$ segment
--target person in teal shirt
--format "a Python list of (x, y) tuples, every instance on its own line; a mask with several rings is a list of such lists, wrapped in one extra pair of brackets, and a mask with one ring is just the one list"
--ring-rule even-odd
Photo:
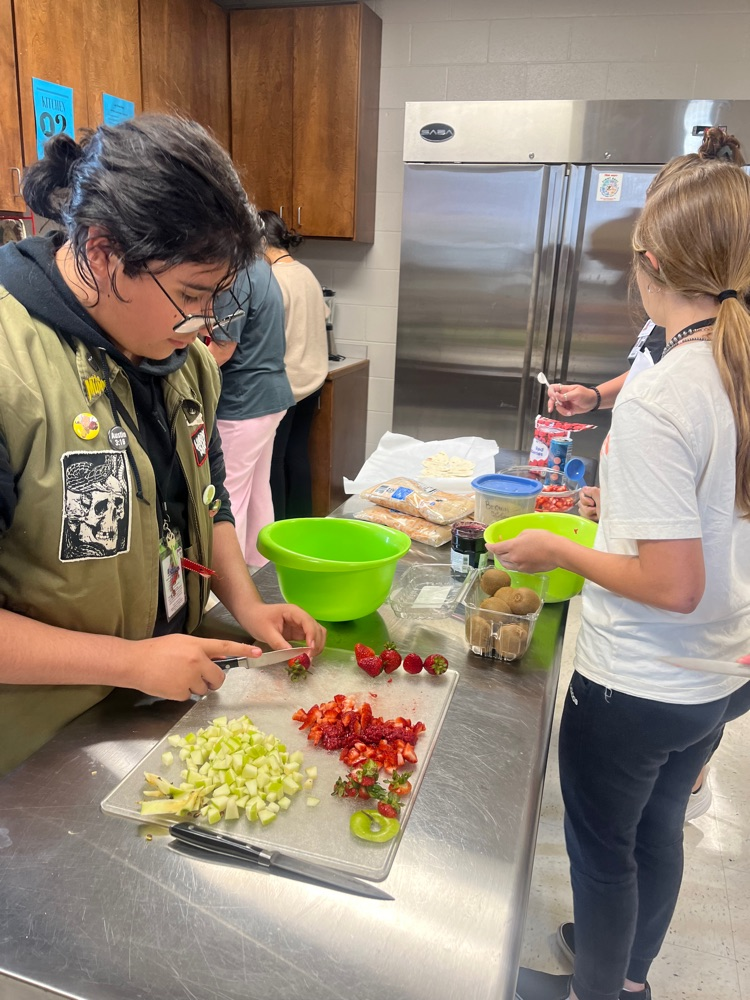
[(217, 316), (240, 310), (242, 315), (211, 335), (210, 351), (222, 369), (223, 381), (217, 416), (226, 464), (226, 486), (230, 496), (238, 536), (247, 566), (262, 566), (267, 561), (257, 550), (256, 541), (259, 530), (275, 518), (269, 477), (276, 429), (294, 400), (284, 363), (286, 349), (284, 307), (281, 291), (268, 263), (261, 257), (240, 272), (230, 293), (217, 302)]

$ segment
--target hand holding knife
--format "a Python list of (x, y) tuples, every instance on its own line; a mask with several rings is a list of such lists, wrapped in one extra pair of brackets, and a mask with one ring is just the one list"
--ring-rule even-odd
[(243, 667), (248, 669), (254, 666), (265, 666), (280, 663), (286, 663), (295, 656), (307, 653), (312, 659), (313, 653), (312, 647), (307, 646), (291, 647), (279, 650), (273, 650), (256, 657), (228, 657), (215, 660), (216, 665), (225, 670), (237, 667)]

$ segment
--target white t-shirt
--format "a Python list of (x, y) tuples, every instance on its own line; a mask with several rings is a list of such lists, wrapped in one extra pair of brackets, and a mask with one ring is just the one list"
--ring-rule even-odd
[(284, 303), (286, 343), (285, 363), (287, 374), (296, 402), (301, 401), (322, 386), (328, 373), (328, 346), (325, 313), (325, 304), (321, 286), (310, 269), (305, 265), (295, 260), (283, 259), (273, 266), (273, 273), (281, 289)]
[(601, 514), (595, 549), (636, 556), (638, 540), (702, 538), (706, 577), (705, 593), (697, 609), (688, 615), (660, 610), (616, 595), (588, 581), (583, 588), (582, 623), (575, 655), (575, 668), (586, 677), (606, 687), (645, 699), (684, 704), (703, 703), (725, 697), (745, 683), (742, 678), (683, 670), (658, 661), (661, 656), (733, 660), (750, 652), (750, 521), (739, 518), (734, 502), (736, 433), (731, 406), (722, 385), (709, 342), (696, 342), (675, 348), (653, 369), (643, 372), (621, 391), (613, 412), (612, 430), (603, 447), (600, 466)]

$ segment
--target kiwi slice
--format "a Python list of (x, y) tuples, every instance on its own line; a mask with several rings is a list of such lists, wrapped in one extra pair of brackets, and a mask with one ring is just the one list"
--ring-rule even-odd
[(486, 570), (483, 574), (480, 580), (480, 588), (487, 594), (491, 596), (495, 594), (501, 587), (507, 587), (510, 583), (510, 577), (506, 572), (492, 568)]

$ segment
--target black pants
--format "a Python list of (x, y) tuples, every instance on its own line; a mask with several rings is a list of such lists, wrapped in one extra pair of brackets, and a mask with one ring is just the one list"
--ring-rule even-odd
[(607, 689), (575, 673), (566, 700), (560, 730), (560, 775), (565, 808), (565, 831), (573, 887), (576, 955), (573, 987), (579, 1000), (617, 1000), (625, 978), (643, 983), (667, 932), (678, 897), (683, 868), (683, 827), (686, 808), (696, 777), (718, 743), (725, 723), (745, 713), (750, 707), (750, 683), (746, 683), (731, 696), (705, 704), (683, 705), (644, 700)]
[(312, 420), (317, 409), (321, 390), (319, 389), (288, 409), (276, 431), (272, 457), (270, 478), (275, 520), (299, 517), (308, 517), (312, 515), (311, 473), (308, 447)]

